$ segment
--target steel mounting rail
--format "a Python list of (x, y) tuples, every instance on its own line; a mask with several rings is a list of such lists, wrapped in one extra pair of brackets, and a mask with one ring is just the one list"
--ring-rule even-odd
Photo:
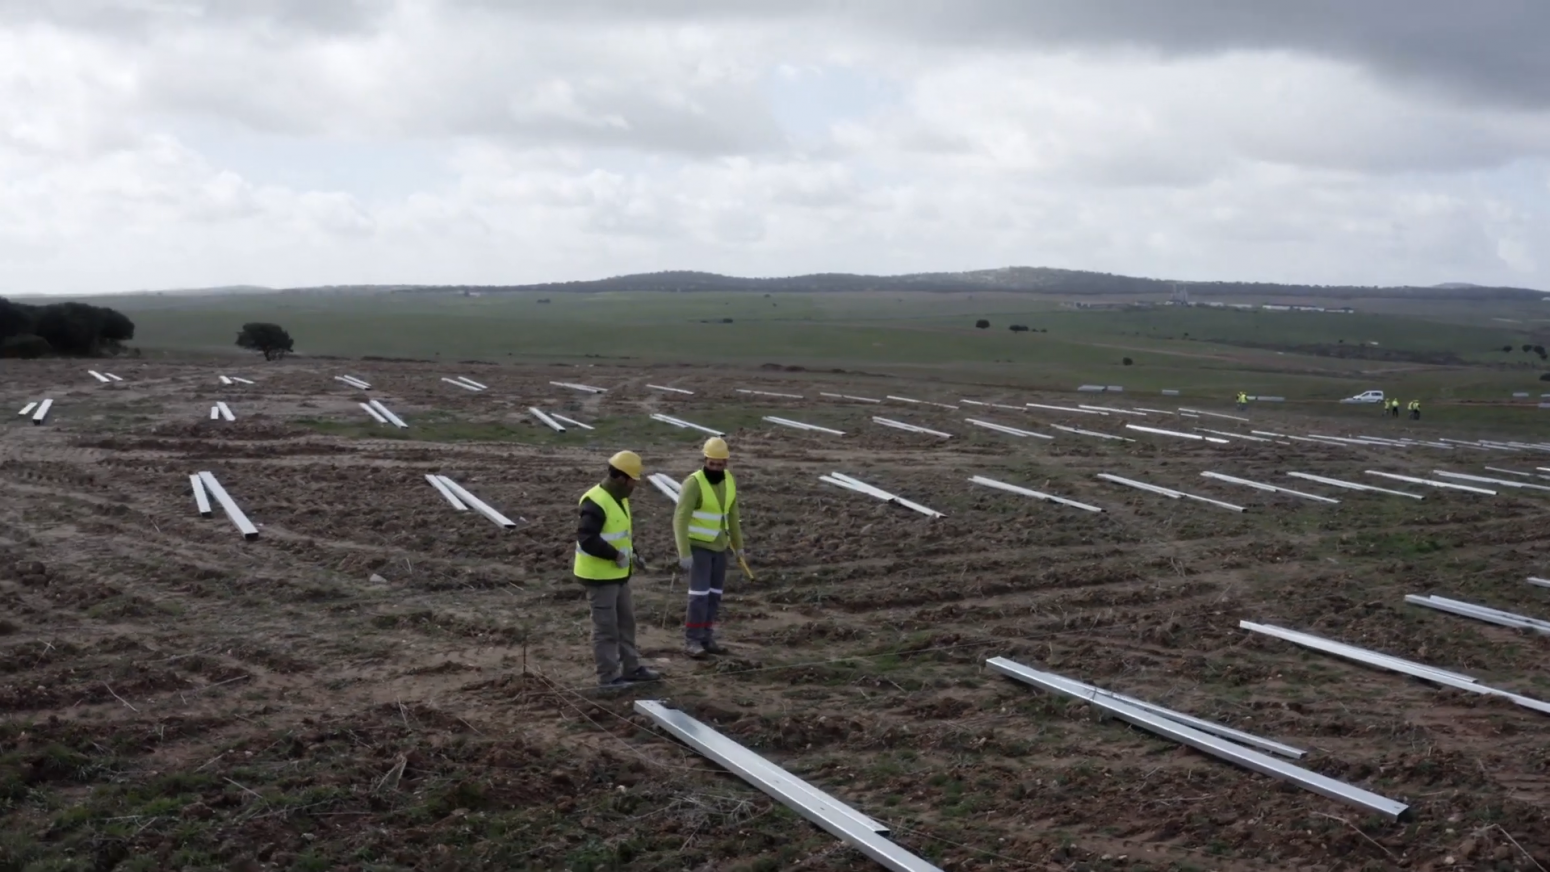
[(566, 428), (561, 424), (557, 420), (536, 407), (529, 407), (529, 412), (533, 414), (536, 419), (546, 426), (559, 433), (566, 433)]
[(968, 480), (972, 483), (1059, 504), (1065, 505), (1095, 513), (1104, 512), (1102, 508), (1060, 497), (1009, 484), (981, 476), (973, 476)]
[(1493, 496), (1497, 495), (1497, 491), (1481, 488), (1456, 484), (1373, 470), (1364, 470), (1365, 474), (1415, 484), (1421, 484), (1443, 489), (1455, 490)]
[(763, 420), (771, 423), (796, 429), (825, 433), (838, 436), (847, 435), (842, 431), (833, 429), (781, 417), (773, 416), (764, 416)]
[(1480, 684), (1475, 679), (1387, 655), (1380, 654), (1307, 634), (1269, 625), (1263, 625), (1240, 620), (1240, 628), (1278, 638), (1368, 665), (1411, 676), (1436, 684), (1480, 694), (1504, 697), (1518, 705), (1545, 714), (1550, 714), (1550, 703)]
[(256, 528), (228, 494), (211, 472), (202, 471), (197, 474), (207, 492), (215, 498), (246, 540), (256, 539), (259, 534)]
[(1096, 477), (1103, 480), (1176, 499), (1185, 498), (1214, 505), (1241, 513), (1245, 511), (1244, 507), (1181, 491), (1100, 472)]
[(1311, 500), (1333, 504), (1339, 504), (1340, 500), (1333, 498), (1311, 494), (1287, 488), (1240, 478), (1210, 471), (1201, 472), (1201, 476), (1229, 483), (1236, 484), (1271, 492), (1283, 493)]
[(671, 501), (676, 503), (681, 493), (681, 485), (663, 473), (652, 473), (648, 475), (648, 480), (666, 497)]
[(985, 661), (992, 669), (1004, 675), (1047, 691), (1083, 700), (1091, 705), (1133, 725), (1253, 771), (1295, 784), (1320, 795), (1397, 820), (1408, 818), (1409, 807), (1405, 804), (1303, 768), (1198, 728), (1193, 725), (1110, 694), (1088, 692), (1097, 688), (1050, 673), (1045, 673), (998, 656)]
[(828, 392), (820, 392), (820, 396), (835, 398), (844, 399), (873, 404), (881, 404), (882, 400), (872, 398)]
[(1051, 440), (1055, 437), (1033, 431), (1025, 430), (978, 419), (972, 418), (964, 418), (966, 422), (976, 426), (1018, 437), (1031, 437)]
[(828, 475), (820, 476), (820, 481), (874, 497), (883, 501), (897, 504), (933, 518), (946, 517), (943, 513), (906, 499), (850, 476), (838, 472), (834, 472)]
[(1362, 492), (1372, 492), (1404, 497), (1419, 500), (1425, 500), (1423, 495), (1394, 490), (1305, 473), (1292, 471), (1285, 473), (1291, 477)]
[(1475, 604), (1432, 595), (1430, 596), (1406, 595), (1405, 602), (1460, 616), (1517, 629), (1528, 629), (1544, 635), (1550, 635), (1550, 621), (1543, 620)]
[(517, 524), (472, 494), (452, 479), (444, 475), (437, 476), (447, 490), (451, 492), (458, 500), (479, 513), (497, 525), (507, 529), (516, 527)]
[(723, 432), (671, 416), (658, 413), (654, 413), (650, 417), (654, 420), (684, 429), (692, 429), (707, 433), (714, 436), (725, 436)]
[(636, 700), (634, 710), (651, 719), (656, 725), (696, 751), (858, 850), (870, 859), (893, 872), (943, 872), (940, 868), (906, 850), (885, 837), (887, 828), (805, 781), (768, 761), (683, 712), (667, 708), (658, 700)]
[(873, 423), (909, 432), (936, 436), (942, 438), (952, 438), (952, 434), (930, 429), (883, 417), (873, 416)]
[(1203, 441), (1218, 444), (1229, 444), (1229, 440), (1224, 438), (1211, 436), (1203, 436), (1160, 428), (1130, 424), (1125, 424), (1126, 429), (1157, 435), (1162, 435), (1196, 441)]

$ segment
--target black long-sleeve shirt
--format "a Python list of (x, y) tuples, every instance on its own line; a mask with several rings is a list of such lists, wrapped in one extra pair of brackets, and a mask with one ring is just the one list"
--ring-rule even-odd
[(601, 535), (606, 521), (606, 514), (603, 508), (589, 498), (584, 498), (580, 504), (577, 543), (581, 550), (588, 555), (611, 561), (616, 560), (619, 553), (618, 549), (602, 539)]

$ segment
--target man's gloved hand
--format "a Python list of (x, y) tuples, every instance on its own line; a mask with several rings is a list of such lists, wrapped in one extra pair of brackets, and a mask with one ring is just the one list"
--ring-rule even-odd
[(616, 566), (620, 568), (627, 568), (630, 566), (631, 556), (630, 552), (625, 550), (619, 550), (614, 561)]
[(679, 559), (679, 565), (682, 570), (687, 571), (692, 569), (694, 562), (692, 556), (681, 556)]

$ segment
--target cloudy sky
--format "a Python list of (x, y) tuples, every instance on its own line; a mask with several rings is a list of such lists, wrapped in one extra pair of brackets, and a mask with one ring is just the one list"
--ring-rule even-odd
[(819, 271), (890, 273), (1038, 265), (1182, 278), (1373, 284), (1466, 281), (1550, 288), (1550, 2), (1518, 0), (648, 0), (0, 0), (0, 293), (77, 293), (237, 284), (526, 283), (675, 268), (770, 276)]

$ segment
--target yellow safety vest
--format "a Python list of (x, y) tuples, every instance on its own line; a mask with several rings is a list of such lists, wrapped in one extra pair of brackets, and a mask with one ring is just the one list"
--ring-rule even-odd
[(1419, 410), (1420, 406), (1419, 401), (1412, 401), (1408, 407), (1410, 411)]
[(1240, 392), (1237, 396), (1237, 402), (1241, 404), (1247, 403), (1247, 397), (1246, 393)]
[[(589, 499), (605, 511), (605, 522), (601, 535), (602, 539), (621, 551), (632, 548), (631, 529), (631, 519), (628, 498), (618, 502), (601, 484), (588, 489), (577, 505)], [(578, 541), (575, 549), (574, 574), (579, 578), (591, 581), (615, 581), (627, 578), (630, 574), (629, 567), (620, 567), (612, 560), (596, 557), (583, 551)]]
[(693, 541), (714, 542), (723, 530), (727, 529), (727, 517), (735, 500), (736, 488), (734, 478), (729, 470), (724, 477), (726, 504), (724, 508), (718, 501), (713, 486), (707, 479), (703, 469), (696, 472), (692, 477), (698, 482), (701, 493), (700, 507), (694, 511), (688, 529), (688, 537)]

